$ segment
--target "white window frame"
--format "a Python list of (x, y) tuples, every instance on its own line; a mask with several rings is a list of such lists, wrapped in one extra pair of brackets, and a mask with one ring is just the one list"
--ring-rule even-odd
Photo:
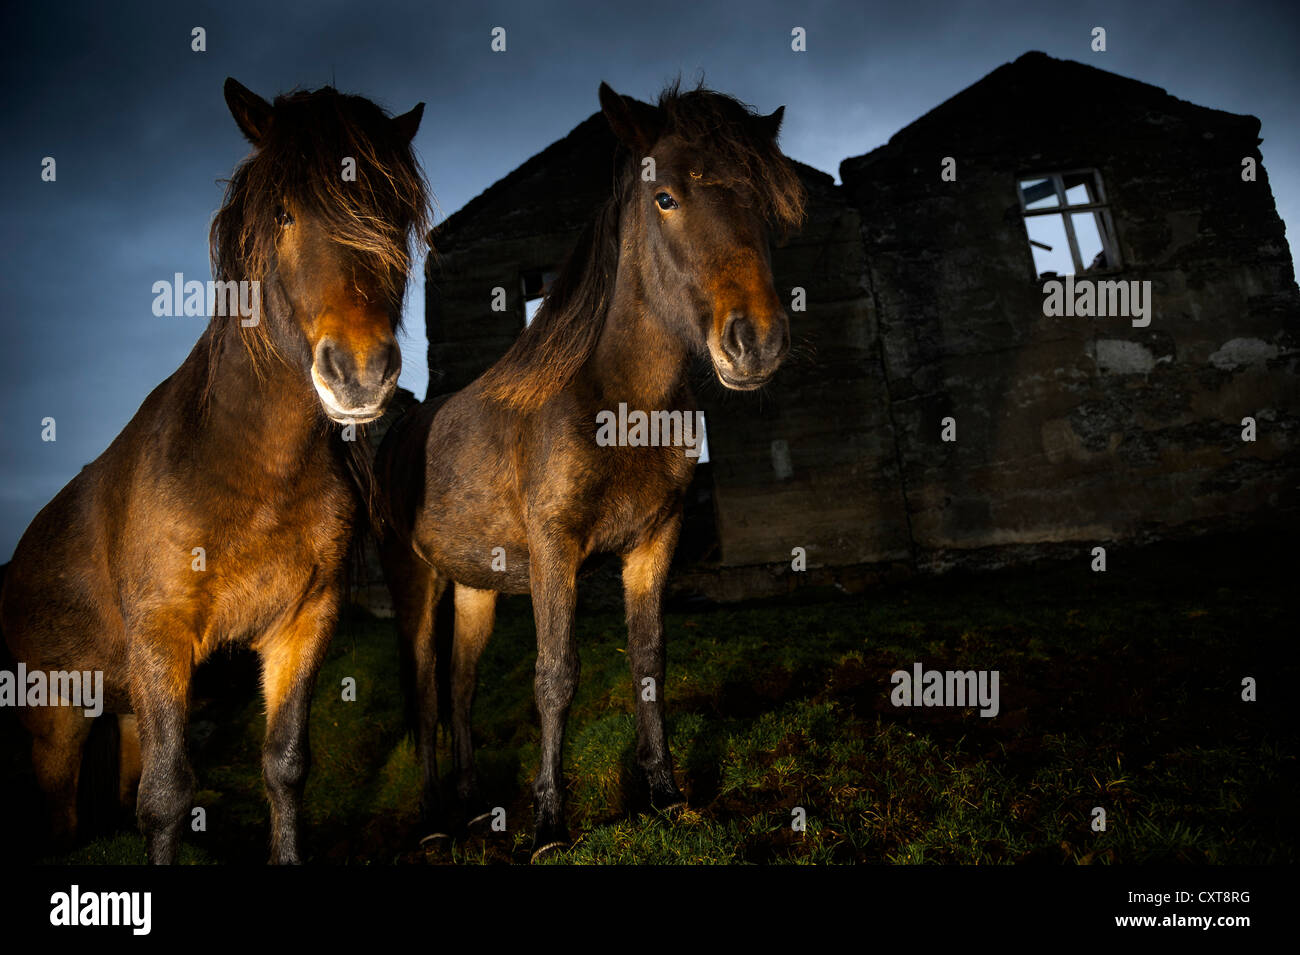
[[(1026, 218), (1033, 216), (1057, 215), (1062, 217), (1076, 276), (1085, 271), (1072, 220), (1073, 213), (1095, 212), (1100, 222), (1099, 234), (1107, 263), (1107, 271), (1122, 269), (1122, 261), (1109, 203), (1099, 171), (1093, 167), (1044, 173), (1018, 175), (1016, 181), (1016, 191), (1022, 216)], [(1058, 206), (1030, 209), (1026, 207), (1023, 185), (1028, 180), (1048, 180), (1052, 182)], [(1098, 201), (1075, 204), (1068, 204), (1063, 183), (1064, 176), (1091, 176), (1092, 190)], [(1031, 269), (1037, 281), (1037, 269), (1031, 252)], [(1029, 238), (1030, 246), (1051, 249)]]

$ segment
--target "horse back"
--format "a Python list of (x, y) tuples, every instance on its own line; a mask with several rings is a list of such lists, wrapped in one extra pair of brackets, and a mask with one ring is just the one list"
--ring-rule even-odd
[(628, 551), (671, 516), (689, 484), (694, 464), (677, 448), (598, 447), (594, 441), (596, 410), (590, 398), (573, 389), (565, 390), (535, 411), (519, 412), (486, 398), (476, 383), (436, 404), (427, 404), (394, 441), (385, 467), (393, 469), (402, 523), (422, 557), (450, 578), (476, 588), (512, 593), (529, 593), (529, 535), (544, 526), (575, 540), (583, 558), (595, 553)]

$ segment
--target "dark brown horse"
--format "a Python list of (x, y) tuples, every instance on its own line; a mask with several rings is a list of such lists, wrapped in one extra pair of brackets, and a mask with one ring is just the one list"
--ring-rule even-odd
[[(245, 302), (260, 300), (260, 309), (212, 319), (183, 365), (151, 393), (118, 437), (38, 514), (19, 543), (0, 596), (0, 624), (14, 656), (32, 671), (103, 671), (106, 712), (129, 715), (122, 719), (124, 797), (134, 792), (132, 770), (139, 774), (137, 812), (151, 863), (174, 862), (195, 784), (185, 749), (191, 678), (197, 664), (223, 643), (251, 641), (260, 654), (267, 718), (263, 768), (272, 814), (271, 860), (298, 862), (298, 815), (309, 762), (308, 716), (314, 680), (334, 627), (345, 557), (362, 497), (357, 476), (367, 473), (347, 427), (378, 418), (396, 386), (401, 360), (395, 335), (410, 263), (412, 236), (426, 234), (427, 184), (410, 148), (424, 105), (393, 119), (370, 101), (328, 88), (278, 97), (273, 106), (229, 78), (224, 95), (239, 127), (256, 148), (234, 173), (210, 235), (214, 274), (220, 281), (245, 282)], [(20, 711), (33, 740), (35, 774), (50, 803), (56, 835), (68, 838), (75, 832), (78, 770), (91, 722), (80, 708), (52, 704)], [(350, 159), (356, 176), (343, 175)]]
[(426, 825), (437, 831), (442, 821), (434, 745), (438, 709), (433, 629), (435, 606), (449, 582), (455, 584), (451, 706), (458, 793), (464, 804), (477, 800), (469, 717), (478, 659), (492, 630), (497, 593), (532, 593), (538, 644), (535, 689), (541, 727), (541, 765), (535, 781), (534, 855), (567, 842), (561, 757), (565, 721), (579, 676), (573, 624), (577, 573), (588, 555), (613, 552), (622, 558), (630, 664), (636, 692), (637, 755), (655, 807), (682, 803), (668, 751), (663, 710), (665, 659), (661, 612), (664, 587), (698, 450), (671, 434), (649, 446), (611, 444), (610, 416), (644, 414), (691, 424), (696, 407), (687, 378), (691, 354), (706, 353), (721, 384), (738, 391), (758, 388), (774, 374), (789, 346), (788, 319), (770, 273), (769, 226), (793, 227), (802, 220), (803, 190), (775, 143), (783, 110), (761, 117), (731, 98), (711, 91), (670, 88), (654, 107), (620, 95), (601, 84), (601, 108), (626, 152), (613, 194), (583, 235), (538, 314), (503, 358), (474, 383), (445, 400), (416, 407), (388, 433), (378, 455), (376, 472), (392, 523), (380, 547), (418, 697), (417, 745), (424, 771)]

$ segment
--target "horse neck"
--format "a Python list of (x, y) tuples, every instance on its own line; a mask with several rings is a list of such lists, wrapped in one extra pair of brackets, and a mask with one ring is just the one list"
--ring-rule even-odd
[[(209, 378), (200, 440), (211, 448), (239, 459), (241, 468), (264, 471), (268, 475), (284, 478), (301, 472), (312, 463), (313, 453), (328, 442), (328, 428), (322, 424), (315, 391), (305, 377), (274, 354), (256, 363), (234, 328), (229, 328), (208, 354), (206, 372)], [(220, 334), (218, 325), (210, 326), (209, 335)]]
[(672, 328), (671, 316), (663, 314), (660, 298), (653, 294), (641, 267), (644, 260), (635, 227), (625, 214), (619, 242), (620, 254), (611, 301), (588, 371), (601, 399), (626, 402), (631, 407), (644, 410), (670, 409), (679, 404), (686, 388), (689, 350)]

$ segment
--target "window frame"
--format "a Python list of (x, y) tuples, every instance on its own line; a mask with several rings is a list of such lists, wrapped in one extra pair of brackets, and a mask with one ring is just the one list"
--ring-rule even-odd
[[(1018, 175), (1015, 182), (1017, 198), (1023, 223), (1030, 216), (1057, 215), (1062, 217), (1075, 275), (1083, 275), (1087, 271), (1083, 263), (1072, 219), (1075, 213), (1094, 212), (1100, 220), (1099, 235), (1107, 263), (1106, 272), (1122, 270), (1123, 262), (1108, 196), (1099, 169), (1094, 166), (1043, 173), (1030, 173)], [(1058, 205), (1031, 210), (1026, 207), (1023, 183), (1031, 180), (1047, 180), (1052, 182)], [(1074, 204), (1068, 203), (1063, 179), (1068, 176), (1090, 176), (1097, 201)], [(1033, 258), (1032, 247), (1042, 245), (1029, 238), (1027, 225), (1024, 232), (1030, 249), (1030, 269), (1036, 282), (1039, 278), (1038, 270)]]

